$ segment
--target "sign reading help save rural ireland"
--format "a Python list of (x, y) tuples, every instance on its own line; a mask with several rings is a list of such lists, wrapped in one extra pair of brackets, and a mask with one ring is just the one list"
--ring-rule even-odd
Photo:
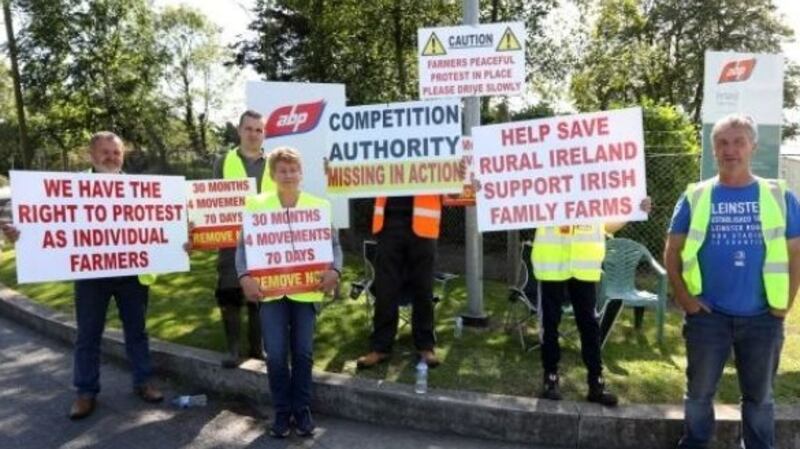
[(188, 239), (185, 178), (177, 176), (138, 176), (102, 174), (10, 171), (14, 224), (21, 233), (16, 246), (17, 274), (19, 283), (95, 278), (189, 271), (189, 261), (183, 245)]
[(254, 177), (245, 179), (229, 180), (216, 179), (210, 180), (187, 181), (188, 195), (188, 213), (189, 221), (193, 226), (191, 230), (192, 248), (202, 250), (208, 250), (224, 248), (232, 248), (236, 246), (242, 226), (245, 196), (257, 194)]
[(330, 268), (333, 260), (331, 216), (331, 210), (327, 206), (318, 208), (288, 208), (258, 212), (246, 212), (243, 228), (248, 273), (258, 281), (267, 299), (277, 299), (287, 295), (315, 291), (319, 288), (321, 274)]
[(456, 97), (506, 95), (519, 95), (524, 93), (525, 79), (525, 27), (523, 22), (513, 22), (465, 26), (418, 29), (419, 84), (420, 98), (424, 99)]
[(419, 102), (412, 102), (339, 108), (329, 113), (327, 125), (327, 190), (329, 194), (354, 198), (384, 196), (400, 196), (422, 194), (456, 193), (461, 191), (463, 183), (459, 167), (462, 155), (461, 136), (461, 114), (459, 100), (453, 99)]
[(639, 209), (646, 192), (642, 115), (640, 108), (572, 115), (478, 127), (473, 129), (475, 149), (475, 175), (480, 182), (480, 190), (477, 194), (478, 229), (482, 232), (554, 226), (646, 220), (646, 214)]

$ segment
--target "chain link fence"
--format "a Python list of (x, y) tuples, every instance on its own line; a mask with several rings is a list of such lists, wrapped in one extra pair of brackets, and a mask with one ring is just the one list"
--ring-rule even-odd
[[(646, 155), (647, 190), (654, 204), (647, 221), (630, 223), (616, 235), (632, 239), (645, 245), (656, 258), (660, 260), (664, 245), (667, 229), (675, 204), (689, 183), (698, 181), (700, 172), (700, 155), (683, 153), (659, 153)], [(440, 269), (456, 273), (464, 273), (465, 259), (465, 209), (461, 207), (444, 207), (442, 217), (442, 228), (438, 252), (438, 264)], [(514, 278), (508, 275), (515, 269), (511, 262), (519, 253), (517, 248), (508, 249), (510, 245), (516, 245), (517, 239), (504, 232), (483, 233), (484, 265), (484, 276), (490, 279), (505, 280)], [(362, 240), (372, 238), (370, 227), (374, 200), (370, 199), (351, 200), (351, 228), (346, 232), (343, 241), (346, 250), (359, 252)], [(519, 231), (519, 242), (532, 238), (532, 231)]]

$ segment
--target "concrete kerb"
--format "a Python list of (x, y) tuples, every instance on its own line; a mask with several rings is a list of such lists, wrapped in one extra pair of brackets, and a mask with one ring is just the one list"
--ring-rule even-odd
[[(314, 409), (323, 414), (378, 424), (397, 425), (425, 431), (448, 432), (466, 436), (562, 447), (596, 449), (673, 449), (682, 429), (682, 407), (671, 405), (628, 405), (610, 409), (590, 404), (567, 401), (555, 402), (519, 397), (438, 389), (432, 388), (426, 396), (413, 393), (413, 386), (353, 377), (336, 373), (314, 372)], [(224, 370), (220, 367), (221, 353), (151, 339), (151, 351), (154, 364), (158, 371), (214, 393), (238, 397), (256, 398), (269, 397), (264, 363), (252, 360), (235, 370)], [(1, 288), (0, 293), (0, 313), (47, 335), (70, 343), (74, 341), (76, 331), (74, 322), (70, 318), (40, 305), (11, 289)], [(776, 412), (777, 448), (800, 448), (800, 407), (780, 406)], [(716, 449), (736, 449), (740, 426), (738, 406), (717, 406)], [(118, 359), (126, 360), (121, 332), (110, 330), (104, 336), (103, 353)]]

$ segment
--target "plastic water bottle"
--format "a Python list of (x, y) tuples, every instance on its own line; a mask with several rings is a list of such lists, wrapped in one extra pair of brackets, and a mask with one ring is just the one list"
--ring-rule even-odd
[(427, 393), (428, 367), (427, 363), (423, 360), (420, 360), (416, 366), (416, 372), (415, 393), (419, 394), (423, 394)]
[(454, 329), (454, 334), (455, 338), (459, 338), (462, 336), (463, 326), (463, 318), (459, 316), (455, 318)]
[(178, 408), (185, 409), (191, 407), (202, 407), (206, 406), (207, 402), (207, 398), (205, 394), (200, 394), (198, 395), (185, 395), (177, 396), (172, 400), (172, 404)]

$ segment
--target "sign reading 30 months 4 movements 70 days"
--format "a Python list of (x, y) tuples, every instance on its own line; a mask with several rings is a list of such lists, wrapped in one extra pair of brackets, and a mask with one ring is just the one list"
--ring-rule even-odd
[(525, 79), (525, 27), (523, 22), (484, 24), (476, 26), (466, 26), (418, 29), (419, 84), (420, 98), (425, 99), (455, 97), (505, 95), (519, 95), (524, 93)]
[(418, 102), (397, 103), (341, 108), (332, 111), (328, 117), (327, 148), (328, 153), (327, 190), (329, 194), (354, 198), (424, 194), (455, 193), (461, 191), (462, 183), (460, 164), (462, 154), (461, 137), (461, 113), (458, 99)]
[(222, 179), (187, 181), (188, 195), (188, 217), (193, 226), (191, 232), (192, 248), (206, 250), (225, 248), (234, 248), (237, 243), (242, 226), (245, 197), (256, 194), (255, 178), (246, 179), (228, 180)]
[(331, 214), (330, 207), (320, 208), (289, 208), (260, 212), (245, 212), (243, 228), (248, 273), (259, 282), (267, 298), (273, 299), (292, 294), (315, 291), (319, 287), (321, 273), (329, 269), (333, 260)]

